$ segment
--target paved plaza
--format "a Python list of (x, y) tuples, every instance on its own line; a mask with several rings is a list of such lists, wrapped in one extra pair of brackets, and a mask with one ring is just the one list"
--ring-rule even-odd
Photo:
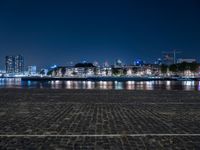
[(159, 149), (200, 149), (200, 92), (178, 91), (135, 91), (113, 90), (71, 90), (29, 89), (0, 89), (0, 149), (55, 149), (59, 150), (70, 149), (94, 149), (98, 150), (105, 149), (118, 150), (125, 149), (150, 149), (154, 150)]

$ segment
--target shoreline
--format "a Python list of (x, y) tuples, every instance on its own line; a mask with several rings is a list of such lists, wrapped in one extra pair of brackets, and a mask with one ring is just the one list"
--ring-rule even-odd
[(199, 77), (195, 78), (186, 78), (180, 77), (182, 78), (165, 77), (153, 77), (155, 78), (149, 77), (21, 77), (21, 80), (24, 81), (53, 81), (57, 80), (64, 81), (98, 81), (117, 81), (121, 82), (130, 81), (199, 81), (200, 79)]

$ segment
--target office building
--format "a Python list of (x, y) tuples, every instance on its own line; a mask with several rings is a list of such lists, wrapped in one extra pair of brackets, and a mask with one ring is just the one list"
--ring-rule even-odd
[(15, 69), (15, 61), (13, 56), (6, 56), (5, 58), (6, 72), (7, 73), (14, 73)]
[(35, 75), (36, 73), (36, 66), (28, 66), (28, 74), (31, 75)]
[(24, 60), (23, 56), (19, 55), (15, 56), (15, 73), (23, 73), (24, 71)]
[(6, 73), (23, 73), (24, 71), (24, 60), (23, 56), (19, 55), (15, 55), (17, 56), (7, 56), (5, 57)]

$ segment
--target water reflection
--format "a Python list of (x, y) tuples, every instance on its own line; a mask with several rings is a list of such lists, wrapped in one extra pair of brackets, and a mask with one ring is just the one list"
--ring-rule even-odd
[(193, 90), (195, 87), (195, 82), (193, 81), (183, 81), (183, 85), (185, 86), (185, 90)]
[(99, 81), (101, 82), (96, 82), (96, 87), (99, 87), (99, 89), (112, 89), (113, 87), (113, 82), (107, 81)]
[(0, 87), (13, 88), (13, 84), (14, 85), (16, 89), (17, 88), (21, 86), (22, 85), (21, 80), (20, 78), (0, 78)]
[(169, 90), (171, 89), (171, 81), (166, 81), (166, 89)]
[(21, 79), (13, 78), (6, 79), (4, 78), (0, 78), (0, 88), (41, 88), (62, 89), (100, 89), (105, 90), (109, 89), (120, 90), (124, 89), (129, 90), (193, 90), (200, 91), (200, 81), (128, 81), (124, 82), (114, 81), (100, 81), (96, 82), (92, 81), (58, 81), (60, 80), (54, 81), (48, 81), (44, 82), (34, 81), (30, 81), (24, 82), (26, 81), (21, 81)]
[(198, 83), (198, 91), (200, 91), (200, 80)]

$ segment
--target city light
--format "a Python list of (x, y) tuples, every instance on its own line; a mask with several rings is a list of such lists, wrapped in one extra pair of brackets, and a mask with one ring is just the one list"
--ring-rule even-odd
[(0, 0), (0, 137), (0, 150), (120, 150), (200, 150), (200, 0)]

